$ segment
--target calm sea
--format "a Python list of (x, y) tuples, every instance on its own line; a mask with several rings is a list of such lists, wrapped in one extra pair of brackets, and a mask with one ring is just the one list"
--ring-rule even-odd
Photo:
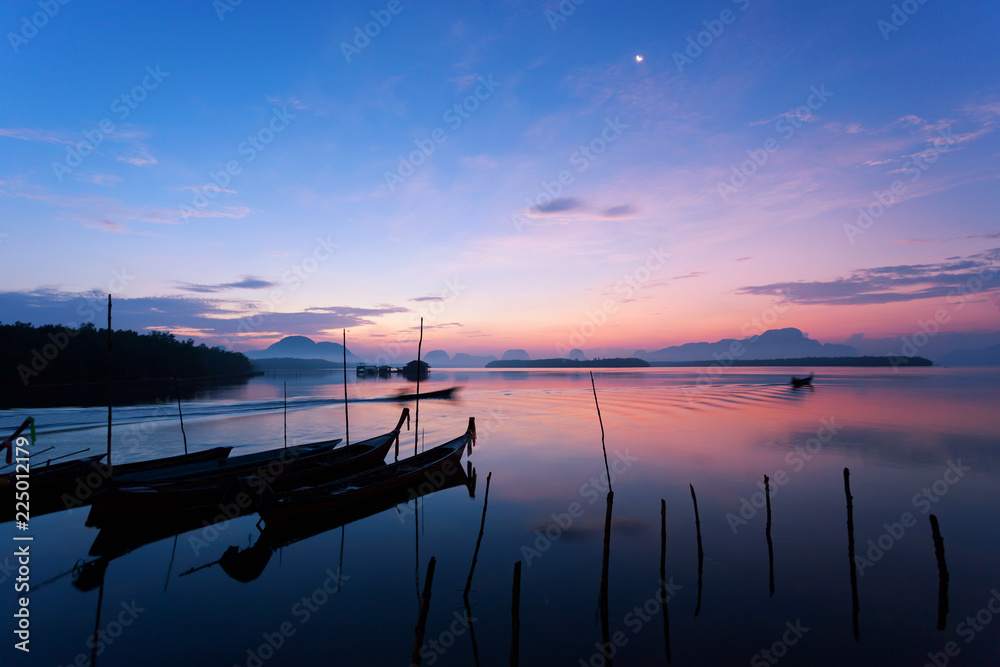
[[(261, 544), (256, 514), (117, 551), (103, 548), (96, 529), (85, 526), (88, 507), (37, 517), (30, 522), (30, 655), (14, 650), (16, 561), (13, 523), (0, 524), (0, 593), (3, 615), (2, 664), (67, 665), (116, 665), (409, 665), (429, 560), (436, 560), (422, 651), (423, 665), (510, 665), (514, 568), (520, 560), (519, 655), (521, 665), (603, 665), (606, 639), (615, 665), (665, 664), (690, 665), (1000, 665), (1000, 369), (818, 369), (814, 389), (792, 390), (787, 379), (808, 369), (602, 369), (594, 373), (614, 494), (610, 526), (601, 430), (589, 373), (560, 371), (435, 370), (422, 391), (460, 385), (456, 400), (421, 401), (418, 430), (403, 433), (400, 458), (462, 434), (469, 416), (477, 418), (479, 441), (469, 458), (475, 474), (464, 483), (279, 546)], [(234, 444), (234, 454), (282, 446), (286, 431), (289, 445), (345, 435), (342, 377), (337, 373), (291, 373), (262, 376), (239, 388), (214, 388), (183, 405), (186, 436), (191, 449)], [(112, 451), (119, 462), (182, 452), (176, 404), (167, 395), (163, 404), (116, 408)], [(106, 410), (62, 408), (35, 410), (42, 459), (86, 448), (104, 452)], [(402, 405), (385, 398), (413, 385), (397, 380), (349, 380), (351, 441), (390, 431)], [(471, 629), (463, 598), (483, 515), (489, 477), (488, 507), (470, 594)], [(855, 557), (852, 577), (844, 469), (850, 469)], [(665, 610), (661, 602), (661, 499), (665, 508)], [(0, 431), (10, 432), (28, 413), (0, 412)], [(214, 564), (227, 552), (246, 555), (236, 568)], [(937, 518), (944, 552), (935, 547), (930, 515)], [(770, 479), (770, 534), (763, 485)], [(701, 554), (692, 494), (697, 493)]]

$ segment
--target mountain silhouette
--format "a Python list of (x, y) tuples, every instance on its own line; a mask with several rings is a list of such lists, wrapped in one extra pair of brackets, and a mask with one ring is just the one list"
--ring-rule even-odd
[[(321, 359), (342, 364), (344, 358), (344, 348), (341, 344), (329, 342), (316, 342), (306, 336), (288, 336), (262, 350), (249, 351), (245, 354), (251, 359), (274, 358)], [(348, 365), (359, 363), (363, 360), (347, 350), (347, 361)]]
[(851, 357), (858, 356), (858, 352), (852, 346), (837, 344), (824, 344), (809, 338), (800, 330), (794, 328), (767, 330), (762, 334), (741, 340), (733, 339), (724, 339), (713, 343), (703, 342), (673, 346), (646, 353), (641, 357), (651, 361), (695, 361), (734, 357), (738, 359), (749, 360), (814, 357)]
[(977, 350), (960, 349), (938, 356), (938, 363), (942, 365), (959, 366), (1000, 366), (1000, 344), (983, 349)]

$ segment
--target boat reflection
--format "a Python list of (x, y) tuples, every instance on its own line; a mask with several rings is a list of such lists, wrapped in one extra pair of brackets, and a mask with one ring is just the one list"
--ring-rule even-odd
[(418, 498), (451, 488), (465, 486), (471, 499), (475, 497), (477, 475), (471, 463), (467, 461), (466, 471), (457, 465), (453, 474), (447, 477), (441, 485), (424, 485), (411, 489), (404, 489), (338, 510), (325, 513), (322, 518), (315, 521), (287, 523), (276, 523), (265, 527), (254, 544), (244, 549), (232, 546), (227, 549), (219, 560), (185, 572), (182, 576), (218, 563), (233, 580), (247, 583), (256, 579), (263, 573), (275, 551), (315, 536), (366, 518)]

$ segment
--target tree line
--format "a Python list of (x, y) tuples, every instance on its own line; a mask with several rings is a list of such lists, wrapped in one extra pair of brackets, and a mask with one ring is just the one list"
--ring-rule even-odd
[[(34, 326), (28, 323), (17, 322), (13, 324), (0, 324), (0, 386), (11, 388), (58, 384), (94, 382), (108, 380), (108, 329), (98, 329), (90, 322), (77, 328), (49, 325)], [(147, 380), (157, 378), (195, 378), (244, 375), (254, 372), (249, 360), (244, 354), (202, 344), (196, 346), (193, 339), (179, 340), (171, 333), (155, 331), (143, 334), (130, 330), (113, 330), (111, 335), (112, 353), (111, 374), (114, 381)]]

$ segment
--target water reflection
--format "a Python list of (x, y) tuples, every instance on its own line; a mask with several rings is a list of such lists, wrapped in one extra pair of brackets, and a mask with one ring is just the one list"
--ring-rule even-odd
[[(789, 389), (788, 374), (805, 375), (810, 369), (740, 369), (700, 384), (698, 368), (597, 373), (609, 464), (604, 467), (588, 373), (433, 370), (425, 388), (464, 385), (455, 402), (421, 402), (421, 425), (429, 442), (450, 438), (471, 413), (482, 417), (476, 461), (504, 481), (490, 490), (487, 527), (483, 494), (475, 494), (475, 471), (466, 467), (460, 482), (415, 500), (398, 497), (292, 531), (257, 530), (255, 514), (217, 524), (211, 541), (202, 522), (135, 521), (116, 530), (87, 528), (81, 511), (38, 516), (32, 573), (42, 585), (31, 590), (37, 632), (67, 639), (37, 646), (38, 664), (70, 664), (78, 652), (90, 657), (95, 615), (133, 598), (149, 610), (97, 659), (107, 664), (162, 664), (177, 635), (203, 647), (205, 664), (245, 664), (264, 636), (289, 621), (295, 630), (265, 665), (313, 664), (338, 651), (338, 664), (397, 664), (410, 659), (419, 612), (414, 599), (432, 554), (437, 564), (425, 629), (423, 663), (440, 666), (502, 662), (512, 641), (511, 562), (523, 560), (517, 653), (528, 664), (574, 664), (611, 640), (617, 664), (745, 664), (783, 641), (789, 625), (809, 630), (781, 647), (783, 665), (922, 664), (953, 640), (967, 664), (990, 664), (1000, 649), (1000, 631), (988, 624), (967, 643), (958, 628), (967, 616), (975, 617), (1000, 581), (1000, 536), (987, 528), (1000, 507), (1000, 371), (933, 369), (829, 369), (816, 378), (816, 391)], [(266, 377), (210, 400), (184, 404), (185, 428), (194, 447), (235, 446), (234, 453), (281, 445), (281, 378)], [(289, 380), (289, 443), (343, 436), (342, 377)], [(41, 446), (74, 452), (84, 440), (103, 444), (101, 410), (35, 411)], [(176, 454), (182, 436), (175, 417), (158, 416), (153, 405), (117, 409), (115, 417), (144, 437), (131, 444), (130, 459)], [(351, 432), (377, 433), (398, 416), (396, 403), (373, 401), (351, 406)], [(336, 596), (304, 623), (289, 610), (325, 580), (327, 568), (344, 574)], [(351, 399), (387, 397), (406, 385), (390, 380), (354, 383)], [(918, 519), (898, 540), (878, 539), (906, 512)], [(551, 532), (546, 549), (535, 549), (539, 534), (573, 507), (572, 523)], [(670, 601), (698, 612), (668, 616), (664, 582), (674, 582)], [(607, 474), (614, 476), (614, 550), (611, 545)], [(843, 576), (844, 514), (847, 505), (850, 580)], [(969, 470), (954, 483), (939, 482), (950, 462)], [(594, 588), (600, 568), (600, 629), (594, 625)], [(865, 590), (865, 632), (861, 635), (858, 590)], [(19, 424), (26, 414), (2, 413), (0, 424)], [(703, 588), (705, 553), (707, 542), (711, 585)], [(651, 599), (652, 585), (659, 555), (660, 591)], [(0, 523), (0, 540), (10, 540), (16, 529)], [(660, 526), (650, 514), (654, 503), (661, 500)], [(666, 558), (666, 533), (677, 548)], [(5, 596), (0, 613), (14, 612)], [(486, 537), (472, 541), (478, 524)]]

